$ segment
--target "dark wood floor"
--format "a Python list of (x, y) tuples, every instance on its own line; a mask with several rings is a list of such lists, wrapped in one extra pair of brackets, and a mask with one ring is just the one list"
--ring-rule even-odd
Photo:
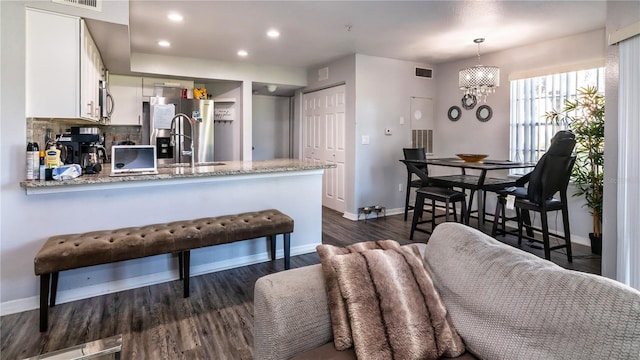
[[(49, 331), (45, 333), (38, 332), (38, 309), (0, 317), (1, 359), (20, 359), (119, 334), (123, 335), (123, 350), (122, 359), (252, 359), (253, 289), (255, 281), (262, 276), (283, 269), (282, 259), (274, 263), (268, 262), (195, 277), (191, 281), (191, 296), (187, 299), (182, 298), (182, 282), (174, 281), (58, 305), (50, 310)], [(409, 243), (410, 222), (404, 222), (401, 215), (356, 222), (345, 219), (335, 211), (323, 209), (323, 243), (344, 245), (360, 241), (384, 239), (394, 239), (404, 244)], [(574, 249), (575, 258), (572, 264), (568, 263), (564, 254), (558, 252), (553, 254), (552, 261), (564, 267), (594, 273), (600, 273), (600, 257), (591, 255), (588, 248), (576, 245)], [(291, 262), (293, 268), (319, 263), (319, 257), (315, 253), (292, 257)], [(523, 250), (542, 256), (542, 251), (523, 244)], [(415, 242), (426, 242), (427, 235), (417, 233)], [(515, 238), (498, 238), (506, 243), (516, 244)]]

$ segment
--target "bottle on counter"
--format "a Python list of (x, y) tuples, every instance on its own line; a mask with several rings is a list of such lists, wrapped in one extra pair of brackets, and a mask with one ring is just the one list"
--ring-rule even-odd
[(34, 142), (33, 145), (32, 152), (31, 154), (33, 158), (33, 171), (34, 179), (37, 180), (40, 178), (39, 169), (39, 156), (40, 152), (39, 150), (39, 146), (37, 142)]
[(39, 178), (42, 182), (43, 181), (46, 179), (46, 175), (45, 156), (45, 152), (41, 150), (40, 152), (39, 150)]
[(34, 180), (33, 165), (34, 167), (33, 160), (33, 154), (32, 156), (33, 148), (33, 143), (29, 142), (27, 146), (26, 155), (26, 180), (31, 181), (29, 180)]
[(60, 157), (60, 150), (56, 148), (56, 147), (55, 143), (46, 151), (45, 158), (45, 164), (46, 168), (50, 169), (54, 168), (59, 167), (61, 162)]

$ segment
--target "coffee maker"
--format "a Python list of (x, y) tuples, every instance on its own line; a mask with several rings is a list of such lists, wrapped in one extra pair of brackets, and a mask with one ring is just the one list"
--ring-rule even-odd
[[(57, 145), (61, 152), (61, 161), (65, 164), (79, 164), (85, 174), (95, 174), (100, 172), (102, 167), (101, 163), (106, 162), (107, 158), (105, 147), (101, 143), (101, 137), (98, 133), (96, 128), (91, 128), (71, 127), (71, 132), (58, 135), (56, 139)], [(89, 131), (84, 129), (92, 129)]]

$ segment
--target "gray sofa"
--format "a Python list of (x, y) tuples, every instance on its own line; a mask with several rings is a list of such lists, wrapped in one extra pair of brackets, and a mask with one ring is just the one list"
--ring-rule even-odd
[[(506, 245), (472, 228), (456, 223), (444, 223), (437, 226), (427, 245), (422, 248), (426, 265), (460, 335), (464, 341), (468, 352), (462, 358), (501, 359), (640, 359), (640, 292), (607, 278), (563, 269), (552, 263), (520, 250)], [(321, 266), (314, 265), (264, 276), (256, 282), (254, 296), (254, 351), (256, 359), (354, 359), (356, 354), (352, 351), (335, 352)]]

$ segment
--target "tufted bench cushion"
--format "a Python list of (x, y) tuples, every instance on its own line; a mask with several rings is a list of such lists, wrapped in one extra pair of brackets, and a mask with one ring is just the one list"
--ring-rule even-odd
[(264, 211), (180, 221), (170, 223), (75, 234), (52, 236), (44, 244), (34, 259), (35, 274), (38, 275), (72, 269), (162, 254), (175, 253), (187, 250), (268, 236), (293, 232), (293, 219), (277, 210), (272, 209)]
[(284, 234), (284, 255), (285, 269), (290, 268), (290, 235), (294, 227), (293, 219), (277, 210), (272, 209), (262, 211), (173, 222), (169, 223), (83, 233), (53, 236), (48, 239), (34, 258), (34, 273), (41, 278), (40, 291), (40, 331), (46, 331), (47, 327), (48, 306), (54, 306), (59, 272), (61, 271), (163, 254), (179, 253), (180, 278), (184, 280), (184, 297), (189, 297), (189, 268), (190, 250), (210, 246), (263, 237), (267, 237), (270, 242), (271, 259), (275, 260), (275, 241), (278, 234)]

